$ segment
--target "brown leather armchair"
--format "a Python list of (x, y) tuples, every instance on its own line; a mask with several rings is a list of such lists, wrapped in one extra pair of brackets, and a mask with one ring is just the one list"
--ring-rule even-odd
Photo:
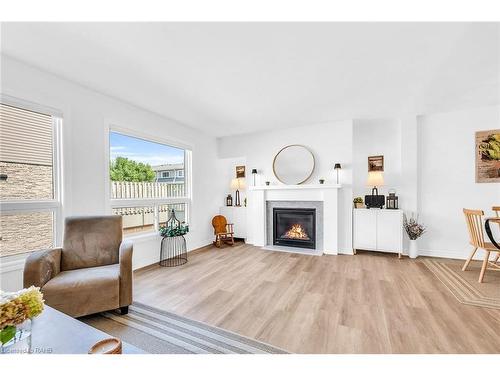
[(122, 241), (122, 217), (117, 215), (111, 216), (79, 217), (66, 218), (65, 225), (63, 247), (34, 252), (27, 258), (24, 270), (24, 287), (34, 285), (41, 288), (45, 300), (48, 305), (73, 317), (78, 317), (104, 311), (120, 308), (123, 315), (128, 312), (128, 307), (132, 302), (132, 257), (133, 247), (131, 243)]

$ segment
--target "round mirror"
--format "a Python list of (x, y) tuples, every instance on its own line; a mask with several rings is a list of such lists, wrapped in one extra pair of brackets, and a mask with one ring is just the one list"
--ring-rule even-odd
[(305, 147), (300, 145), (289, 145), (280, 150), (275, 157), (273, 163), (273, 171), (277, 179), (284, 184), (290, 185), (301, 184), (308, 180), (314, 171), (315, 161), (313, 154)]

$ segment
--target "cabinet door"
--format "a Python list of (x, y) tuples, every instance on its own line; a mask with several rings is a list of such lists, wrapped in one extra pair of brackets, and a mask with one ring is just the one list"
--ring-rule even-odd
[(354, 217), (354, 231), (353, 245), (354, 249), (376, 250), (377, 246), (377, 214), (376, 210), (370, 209), (354, 209), (353, 217)]
[(377, 247), (379, 251), (397, 252), (401, 252), (402, 240), (402, 217), (400, 211), (395, 211), (386, 210), (378, 212), (377, 225)]
[(235, 237), (245, 239), (246, 237), (246, 209), (242, 207), (240, 208), (235, 208), (234, 217), (234, 227)]

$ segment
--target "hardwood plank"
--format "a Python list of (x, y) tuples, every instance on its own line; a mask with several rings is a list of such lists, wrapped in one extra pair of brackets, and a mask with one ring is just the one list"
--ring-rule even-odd
[(278, 346), (295, 353), (498, 353), (500, 349), (500, 311), (460, 304), (445, 287), (419, 260), (399, 259), (391, 254), (360, 252), (355, 256), (311, 256), (263, 250), (250, 245), (238, 244), (233, 247), (206, 247), (189, 253), (189, 260), (186, 265), (174, 268), (148, 267), (135, 273), (134, 299), (138, 301)]

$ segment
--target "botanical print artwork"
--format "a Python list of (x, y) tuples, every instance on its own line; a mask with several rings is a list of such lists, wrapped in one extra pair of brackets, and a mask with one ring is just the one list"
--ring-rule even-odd
[(377, 171), (383, 172), (384, 170), (384, 159), (383, 155), (378, 155), (380, 156), (369, 156), (368, 159), (368, 172)]
[(476, 182), (480, 183), (495, 182), (500, 182), (500, 129), (484, 131), (476, 132), (475, 138), (476, 148), (475, 146), (476, 154)]
[(244, 178), (245, 176), (245, 166), (236, 166), (236, 177), (239, 178)]

